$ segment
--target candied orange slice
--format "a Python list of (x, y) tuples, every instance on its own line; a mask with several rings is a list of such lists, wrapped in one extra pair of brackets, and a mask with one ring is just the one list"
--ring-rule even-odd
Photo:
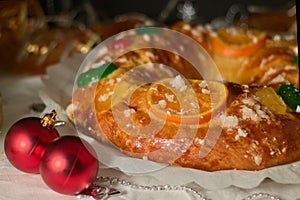
[(226, 56), (235, 57), (243, 57), (248, 56), (253, 53), (265, 44), (267, 37), (267, 36), (266, 32), (256, 30), (252, 29), (245, 29), (234, 27), (229, 27), (222, 29), (218, 30), (216, 36), (212, 36), (212, 46), (215, 51)]
[(165, 79), (159, 82), (152, 83), (148, 88), (146, 93), (147, 103), (150, 113), (154, 116), (167, 121), (172, 122), (186, 124), (201, 124), (210, 120), (213, 112), (218, 111), (225, 107), (228, 95), (228, 90), (224, 83), (214, 81), (192, 80), (185, 81), (177, 76), (173, 79)]
[(259, 99), (260, 102), (267, 107), (272, 111), (277, 114), (286, 114), (287, 106), (283, 100), (276, 92), (273, 88), (269, 87), (265, 87), (258, 89), (255, 93), (255, 94)]

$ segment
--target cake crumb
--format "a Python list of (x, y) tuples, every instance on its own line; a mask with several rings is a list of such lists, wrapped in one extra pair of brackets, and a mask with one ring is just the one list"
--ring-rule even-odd
[(183, 78), (179, 75), (178, 74), (175, 78), (170, 81), (170, 83), (172, 86), (173, 87), (177, 89), (179, 89), (180, 92), (182, 92), (186, 90), (187, 89), (187, 85), (185, 83)]
[(240, 137), (247, 137), (248, 133), (246, 131), (239, 128), (238, 131), (237, 135), (235, 136), (235, 140), (239, 140)]
[(299, 113), (300, 113), (300, 105), (297, 105), (296, 112)]
[(258, 155), (256, 155), (255, 157), (254, 155), (254, 160), (256, 165), (260, 165), (262, 161), (262, 157)]

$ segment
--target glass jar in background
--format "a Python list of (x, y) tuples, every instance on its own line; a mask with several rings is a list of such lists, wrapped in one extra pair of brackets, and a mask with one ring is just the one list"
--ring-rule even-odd
[(27, 41), (29, 40), (41, 31), (45, 30), (47, 26), (46, 19), (46, 17), (42, 8), (39, 2), (39, 0), (28, 0), (27, 3)]
[(16, 65), (16, 64), (21, 58), (22, 50), (24, 46), (26, 41), (27, 19), (27, 0), (5, 0), (0, 2), (0, 70), (5, 72), (9, 70)]
[(35, 34), (45, 27), (45, 17), (41, 7), (38, 0), (2, 0), (0, 3), (0, 72), (10, 72), (21, 62), (25, 55), (24, 52), (24, 48), (28, 40)]
[(41, 74), (45, 74), (48, 67), (58, 63), (66, 57), (71, 57), (77, 54), (85, 54), (89, 52), (95, 44), (99, 42), (99, 36), (95, 33), (87, 28), (82, 24), (75, 21), (65, 16), (48, 16), (46, 19), (47, 27), (41, 31), (35, 34), (27, 43), (24, 49), (24, 55), (19, 65), (15, 68), (14, 73)]
[[(92, 24), (95, 23), (95, 12), (90, 4), (88, 0), (79, 2), (70, 0), (65, 1), (45, 0), (46, 5), (43, 4), (43, 1), (33, 0), (28, 1), (35, 1), (27, 6), (31, 9), (28, 13), (28, 17), (31, 21), (28, 20), (28, 33), (31, 37), (28, 37), (22, 53), (22, 58), (13, 71), (14, 73), (29, 74), (42, 74), (46, 73), (47, 68), (59, 62), (66, 57), (70, 57), (79, 53), (82, 54), (88, 53), (91, 48), (99, 42), (99, 37), (92, 29), (88, 28), (88, 24)], [(37, 19), (42, 19), (43, 24)]]

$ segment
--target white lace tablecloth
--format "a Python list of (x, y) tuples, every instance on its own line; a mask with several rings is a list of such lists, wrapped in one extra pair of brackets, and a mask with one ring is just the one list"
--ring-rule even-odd
[[(38, 174), (29, 174), (21, 172), (13, 167), (6, 158), (3, 148), (3, 140), (8, 129), (13, 123), (23, 117), (32, 116), (40, 116), (40, 113), (32, 111), (30, 108), (33, 104), (41, 103), (42, 101), (39, 97), (38, 91), (41, 89), (43, 84), (39, 76), (6, 76), (2, 75), (0, 78), (0, 91), (3, 101), (3, 124), (1, 128), (0, 139), (0, 200), (22, 200), (26, 199), (35, 200), (45, 199), (68, 200), (76, 200), (76, 196), (61, 195), (51, 190), (43, 182), (41, 178)], [(192, 187), (203, 194), (206, 198), (214, 200), (240, 200), (246, 198), (250, 195), (256, 193), (267, 193), (275, 196), (283, 200), (295, 200), (300, 197), (300, 184), (283, 184), (277, 183), (269, 179), (266, 179), (254, 188), (244, 189), (233, 186), (229, 186), (221, 189), (211, 190), (206, 189), (195, 184)], [(110, 197), (110, 199), (126, 199), (130, 200), (141, 199), (171, 199), (175, 200), (190, 199), (197, 199), (193, 194), (183, 191), (149, 191), (141, 190), (119, 185), (115, 187), (122, 192), (120, 195)], [(168, 184), (173, 185), (166, 179), (163, 184), (161, 179), (157, 177), (144, 174), (140, 174), (137, 176), (128, 176), (115, 169), (106, 168), (99, 170), (99, 176), (107, 176), (116, 177), (128, 180), (131, 182), (143, 185)], [(185, 174), (174, 174), (179, 181)]]

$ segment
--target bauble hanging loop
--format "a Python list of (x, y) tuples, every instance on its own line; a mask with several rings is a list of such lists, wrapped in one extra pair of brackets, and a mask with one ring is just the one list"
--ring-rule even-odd
[(55, 125), (56, 119), (57, 114), (55, 110), (53, 110), (49, 113), (47, 113), (40, 119), (42, 120), (40, 120), (43, 127), (45, 127), (49, 129), (53, 127)]

